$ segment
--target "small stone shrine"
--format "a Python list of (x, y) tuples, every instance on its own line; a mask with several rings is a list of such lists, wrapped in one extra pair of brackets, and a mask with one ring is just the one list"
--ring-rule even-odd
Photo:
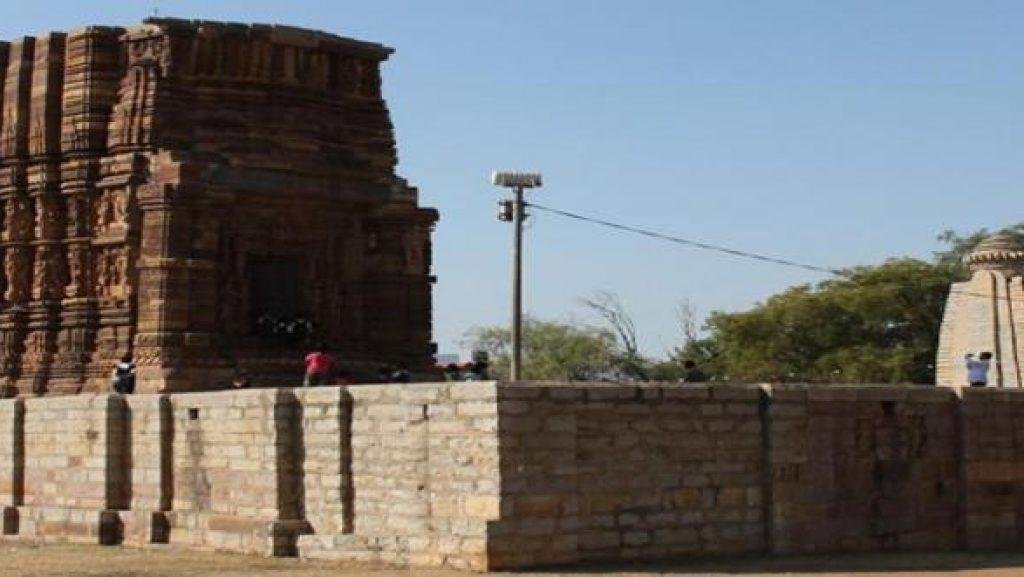
[(0, 237), (3, 259), (0, 310), (0, 362), (5, 394), (57, 394), (105, 390), (115, 360), (131, 351), (138, 366), (138, 390), (171, 392), (223, 388), (240, 369), (252, 375), (255, 385), (298, 384), (303, 352), (311, 340), (323, 340), (356, 377), (372, 373), (380, 363), (403, 364), (416, 371), (432, 362), (430, 233), (438, 217), (436, 210), (418, 207), (418, 191), (396, 175), (396, 146), (388, 110), (382, 97), (380, 65), (393, 51), (380, 45), (297, 28), (153, 18), (134, 28), (96, 27), (0, 42)]

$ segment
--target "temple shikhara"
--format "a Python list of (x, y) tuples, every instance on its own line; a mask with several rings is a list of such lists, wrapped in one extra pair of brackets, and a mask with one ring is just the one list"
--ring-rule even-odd
[(396, 146), (389, 114), (381, 92), (381, 64), (392, 51), (384, 46), (291, 27), (151, 19), (134, 28), (96, 27), (0, 42), (0, 210), (2, 214), (2, 301), (0, 305), (0, 366), (6, 395), (106, 391), (112, 366), (125, 352), (134, 354), (140, 392), (220, 389), (241, 369), (261, 384), (299, 384), (303, 346), (321, 338), (357, 377), (382, 363), (424, 367), (432, 360), (430, 235), (438, 212), (418, 206), (417, 190), (396, 175)]
[(1002, 388), (1021, 388), (1024, 377), (1024, 260), (1024, 246), (1012, 234), (998, 233), (982, 241), (964, 260), (971, 272), (970, 280), (953, 284), (948, 298), (942, 323), (936, 365), (936, 384), (950, 386), (966, 386), (968, 382), (964, 356), (971, 353), (977, 358), (981, 352), (991, 352), (993, 356), (988, 376), (988, 386)]

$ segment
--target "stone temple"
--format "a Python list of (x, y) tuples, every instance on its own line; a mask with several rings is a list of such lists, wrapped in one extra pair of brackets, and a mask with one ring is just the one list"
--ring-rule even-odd
[(112, 365), (128, 351), (138, 363), (139, 390), (172, 392), (223, 387), (237, 369), (249, 371), (257, 385), (295, 383), (301, 373), (302, 340), (323, 339), (358, 379), (382, 363), (404, 363), (416, 371), (432, 361), (430, 232), (438, 217), (436, 210), (418, 207), (418, 191), (396, 175), (396, 145), (388, 110), (382, 97), (380, 65), (393, 51), (380, 45), (289, 27), (151, 18), (134, 28), (96, 27), (0, 42), (0, 238), (3, 258), (0, 312), (0, 362), (6, 394), (104, 391)]
[(964, 259), (971, 271), (971, 279), (952, 285), (942, 323), (936, 366), (937, 385), (962, 386), (967, 384), (964, 354), (987, 351), (993, 353), (993, 361), (989, 374), (989, 386), (1005, 388), (1021, 388), (1024, 376), (1024, 298), (1024, 247), (1012, 235), (996, 234), (983, 241)]

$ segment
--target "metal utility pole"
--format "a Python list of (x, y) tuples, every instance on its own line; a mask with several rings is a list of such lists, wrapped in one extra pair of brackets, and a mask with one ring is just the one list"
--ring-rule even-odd
[(510, 372), (510, 380), (514, 382), (520, 380), (522, 355), (522, 248), (523, 222), (526, 216), (525, 211), (524, 190), (542, 186), (542, 176), (538, 173), (494, 172), (492, 176), (492, 184), (513, 190), (513, 198), (500, 200), (498, 218), (503, 221), (511, 221), (514, 228), (514, 235), (512, 253), (512, 302), (511, 325), (512, 349)]

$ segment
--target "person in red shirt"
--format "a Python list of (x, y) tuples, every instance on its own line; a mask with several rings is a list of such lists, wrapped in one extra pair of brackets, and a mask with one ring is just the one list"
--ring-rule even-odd
[(313, 351), (306, 355), (305, 359), (305, 376), (303, 385), (307, 387), (327, 385), (331, 384), (331, 378), (336, 369), (336, 362), (332, 356), (326, 352), (326, 347), (319, 343)]

